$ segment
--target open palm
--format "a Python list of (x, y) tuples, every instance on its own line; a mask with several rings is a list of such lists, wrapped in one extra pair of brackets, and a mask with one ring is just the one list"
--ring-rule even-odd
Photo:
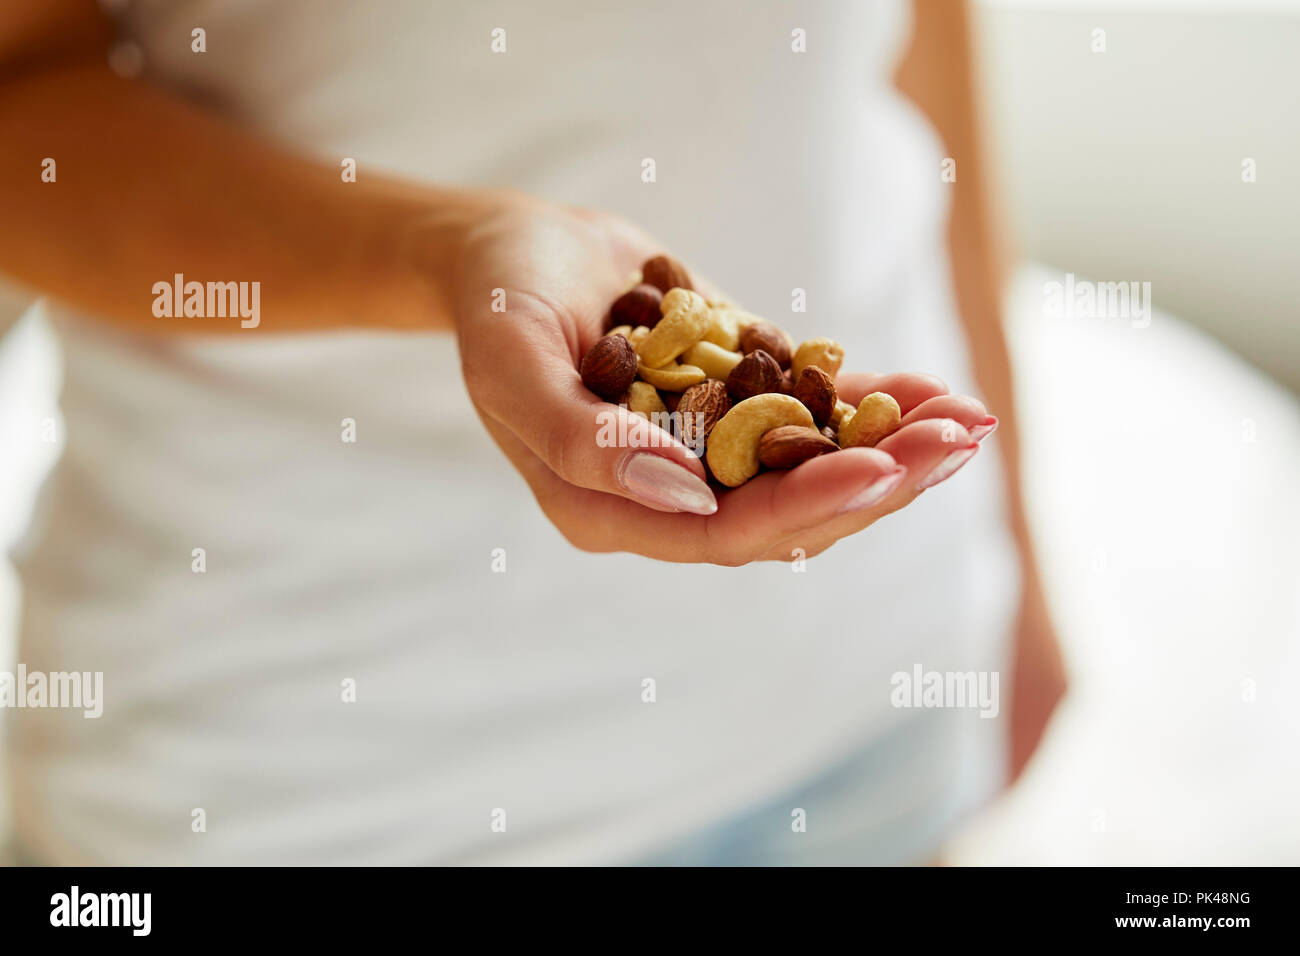
[[(642, 418), (605, 403), (583, 386), (576, 366), (599, 334), (608, 308), (640, 263), (663, 249), (635, 229), (609, 216), (519, 199), (478, 224), (466, 240), (459, 261), (454, 307), (463, 371), (469, 394), (489, 432), (530, 486), (544, 512), (573, 545), (591, 552), (627, 551), (669, 561), (738, 565), (757, 560), (789, 560), (795, 546), (811, 556), (913, 501), (922, 489), (969, 459), (994, 422), (978, 399), (948, 394), (945, 384), (928, 375), (842, 373), (836, 381), (840, 397), (855, 404), (868, 392), (885, 391), (896, 398), (903, 414), (902, 428), (873, 448), (854, 448), (813, 459), (790, 471), (766, 473), (718, 497), (707, 487), (703, 465), (691, 451)], [(630, 447), (601, 447), (599, 413), (624, 415)]]

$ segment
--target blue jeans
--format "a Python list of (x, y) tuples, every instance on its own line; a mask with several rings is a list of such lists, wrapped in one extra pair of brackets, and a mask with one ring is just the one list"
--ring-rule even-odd
[[(953, 730), (950, 720), (969, 720), (971, 715), (954, 715), (951, 711), (922, 713), (844, 761), (784, 793), (633, 862), (645, 866), (798, 866), (925, 865), (938, 859), (943, 844), (961, 820), (996, 791), (1003, 767), (1000, 750), (988, 751)], [(982, 742), (997, 746), (995, 721), (977, 729)], [(804, 811), (805, 832), (794, 830), (796, 808)]]

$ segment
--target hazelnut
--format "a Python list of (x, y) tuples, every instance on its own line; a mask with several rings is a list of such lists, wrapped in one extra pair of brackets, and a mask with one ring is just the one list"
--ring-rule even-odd
[(642, 265), (642, 281), (666, 293), (675, 288), (694, 290), (689, 274), (681, 264), (669, 256), (659, 255), (649, 259)]
[(621, 334), (609, 334), (598, 340), (587, 353), (581, 364), (580, 371), (583, 385), (606, 401), (613, 402), (622, 396), (637, 377), (638, 367), (637, 354), (630, 342)]
[(641, 283), (625, 293), (614, 302), (611, 308), (611, 321), (614, 326), (630, 325), (634, 328), (640, 326), (654, 327), (661, 317), (660, 306), (662, 295), (659, 289), (652, 285)]
[(726, 387), (733, 402), (737, 403), (760, 394), (779, 391), (783, 376), (780, 367), (772, 356), (764, 350), (759, 349), (745, 356), (734, 368), (727, 379)]
[(752, 323), (742, 330), (739, 340), (740, 351), (749, 354), (760, 349), (772, 356), (782, 369), (790, 367), (792, 357), (792, 349), (790, 341), (783, 331), (771, 323), (762, 319)]
[(836, 392), (833, 378), (824, 370), (818, 366), (810, 365), (803, 369), (793, 389), (793, 396), (804, 404), (812, 414), (814, 422), (819, 429), (827, 425), (830, 420), (836, 401)]

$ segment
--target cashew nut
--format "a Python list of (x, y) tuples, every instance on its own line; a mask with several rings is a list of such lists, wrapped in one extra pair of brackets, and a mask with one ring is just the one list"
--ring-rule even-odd
[(648, 326), (638, 326), (631, 329), (629, 333), (625, 336), (634, 349), (637, 349), (649, 334), (651, 330)]
[(837, 399), (836, 403), (832, 411), (828, 424), (837, 430), (839, 426), (856, 412), (855, 406), (841, 399)]
[(733, 369), (744, 358), (740, 353), (729, 350), (706, 339), (695, 344), (683, 354), (682, 359), (686, 363), (701, 368), (709, 378), (719, 379), (725, 382)]
[(661, 318), (657, 325), (645, 336), (638, 349), (643, 364), (654, 369), (662, 368), (704, 337), (710, 325), (710, 311), (703, 298), (696, 293), (685, 289), (675, 288), (664, 295), (660, 304)]
[(842, 364), (845, 352), (840, 344), (829, 338), (822, 337), (805, 341), (799, 345), (793, 356), (791, 367), (792, 378), (797, 381), (799, 375), (805, 366), (814, 365), (824, 369), (834, 380)]
[(708, 377), (702, 369), (693, 365), (684, 365), (675, 361), (661, 368), (651, 368), (643, 363), (638, 367), (638, 373), (643, 380), (656, 388), (672, 392), (680, 392), (693, 385), (704, 381)]
[(630, 337), (632, 330), (632, 325), (621, 325), (611, 329), (607, 334), (612, 335), (621, 335), (630, 342)]
[(857, 447), (872, 447), (899, 428), (901, 416), (899, 405), (893, 397), (884, 392), (873, 392), (863, 398), (853, 415), (846, 414), (838, 428), (839, 443), (842, 448)]
[(653, 421), (652, 416), (656, 413), (667, 413), (668, 409), (654, 386), (644, 381), (635, 381), (628, 388), (624, 401), (630, 413), (639, 415)]
[(724, 349), (732, 351), (737, 350), (742, 326), (734, 307), (721, 303), (709, 303), (710, 324), (703, 337), (703, 341), (714, 343)]
[(811, 414), (803, 404), (792, 397), (778, 393), (764, 393), (737, 403), (715, 426), (709, 436), (706, 457), (710, 469), (717, 480), (729, 487), (741, 486), (759, 471), (758, 446), (763, 434), (773, 428), (788, 425), (796, 425), (815, 428)]
[(708, 300), (709, 308), (727, 313), (741, 329), (762, 319), (747, 311), (732, 303), (722, 300)]

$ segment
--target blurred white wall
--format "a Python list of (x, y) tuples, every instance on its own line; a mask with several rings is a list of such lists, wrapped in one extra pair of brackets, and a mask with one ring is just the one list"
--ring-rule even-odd
[[(1071, 693), (1022, 783), (970, 825), (950, 849), (951, 862), (989, 864), (1294, 864), (1300, 857), (1300, 708), (1285, 682), (1300, 656), (1300, 513), (1289, 490), (1300, 463), (1300, 406), (1294, 397), (1182, 324), (1198, 326), (1294, 390), (1300, 389), (1300, 221), (1300, 0), (980, 0), (978, 22), (993, 156), (1003, 203), (1022, 255), (1051, 265), (1021, 270), (1006, 308), (1023, 420), (1026, 490), (1046, 582), (1071, 673)], [(1149, 327), (1096, 318), (1061, 319), (1044, 311), (1044, 285), (1068, 271), (1097, 281), (1151, 281), (1156, 312)], [(1255, 159), (1257, 182), (1242, 182), (1242, 159)], [(1106, 53), (1090, 50), (1096, 28), (1105, 30)]]
[[(1052, 272), (1022, 267), (1007, 299), (1008, 338), (1017, 371), (1026, 497), (1043, 576), (1070, 673), (1070, 693), (1022, 781), (969, 826), (948, 851), (951, 863), (1011, 865), (1296, 865), (1300, 859), (1300, 699), (1291, 689), (1300, 657), (1300, 505), (1292, 490), (1300, 467), (1300, 399), (1201, 333), (1158, 309), (1147, 327), (1092, 317), (1061, 318), (1045, 314), (1042, 290)], [(1188, 408), (1197, 408), (1195, 428), (1182, 424)]]
[[(1078, 0), (981, 0), (978, 18), (992, 146), (1010, 222), (1024, 256), (1101, 281), (1150, 281), (1155, 304), (1210, 332), (1295, 391), (1300, 384), (1300, 0), (1141, 0), (1120, 4)], [(1256, 183), (1242, 182), (1243, 159), (1255, 161)], [(1093, 30), (1105, 30), (1105, 53), (1092, 53)]]

